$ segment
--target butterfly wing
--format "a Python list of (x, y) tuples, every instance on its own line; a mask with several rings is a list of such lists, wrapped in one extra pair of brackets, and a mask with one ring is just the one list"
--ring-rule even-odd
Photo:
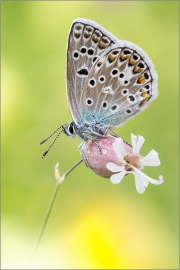
[(69, 106), (73, 119), (77, 123), (81, 123), (82, 119), (79, 109), (79, 105), (84, 85), (92, 67), (99, 57), (107, 48), (113, 44), (118, 43), (118, 39), (117, 39), (103, 28), (99, 25), (92, 21), (84, 19), (77, 19), (73, 21), (70, 31), (68, 40), (67, 55), (67, 93)]
[(100, 58), (96, 62), (92, 68), (84, 85), (83, 93), (81, 97), (80, 107), (81, 109), (80, 113), (87, 123), (97, 123), (99, 127), (109, 127), (118, 126), (146, 107), (157, 95), (157, 75), (152, 62), (143, 50), (139, 47), (127, 41), (121, 41), (120, 46), (115, 44), (102, 54)]

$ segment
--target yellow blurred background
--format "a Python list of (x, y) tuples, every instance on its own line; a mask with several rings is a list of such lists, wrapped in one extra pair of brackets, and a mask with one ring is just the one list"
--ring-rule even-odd
[[(178, 1), (65, 1), (7, 1), (1, 2), (2, 40), (2, 81), (1, 85), (2, 131), (2, 164), (1, 168), (2, 182), (1, 268), (6, 269), (66, 269), (70, 268), (77, 269), (178, 269), (178, 241), (179, 217), (178, 204), (179, 200), (178, 171), (179, 162), (178, 157), (178, 80), (179, 70)], [(157, 169), (152, 167), (145, 169), (145, 173), (156, 179), (159, 174), (164, 175), (164, 184), (159, 186), (150, 185), (142, 196), (136, 192), (133, 175), (128, 176), (118, 185), (113, 185), (109, 179), (100, 178), (83, 164), (79, 165), (65, 180), (59, 190), (50, 216), (41, 241), (31, 266), (28, 264), (47, 208), (55, 185), (54, 172), (54, 164), (59, 161), (61, 174), (81, 158), (77, 148), (80, 143), (78, 139), (72, 140), (62, 134), (45, 159), (41, 159), (42, 154), (48, 147), (52, 140), (40, 147), (39, 142), (61, 125), (71, 120), (66, 97), (66, 77), (65, 79), (67, 37), (71, 23), (77, 17), (87, 18), (95, 21), (121, 39), (130, 41), (142, 47), (153, 61), (159, 77), (159, 97), (141, 114), (116, 131), (118, 135), (130, 143), (130, 133), (143, 135), (146, 140), (141, 153), (145, 155), (153, 148), (159, 153), (161, 164)]]

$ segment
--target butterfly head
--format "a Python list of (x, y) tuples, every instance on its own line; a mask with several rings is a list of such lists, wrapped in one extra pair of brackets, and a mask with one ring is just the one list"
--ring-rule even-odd
[(76, 136), (75, 123), (73, 122), (71, 122), (69, 123), (64, 126), (62, 126), (62, 129), (64, 133), (65, 134), (70, 137), (73, 138)]

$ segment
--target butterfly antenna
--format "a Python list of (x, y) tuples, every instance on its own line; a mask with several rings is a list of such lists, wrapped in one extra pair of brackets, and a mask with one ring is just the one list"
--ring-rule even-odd
[[(46, 151), (43, 153), (42, 158), (44, 158), (47, 154), (58, 138), (62, 131), (62, 129), (55, 138), (54, 140)], [(46, 139), (42, 142), (42, 143), (51, 137), (57, 130)]]
[(52, 134), (42, 141), (41, 140), (40, 145), (47, 141), (50, 137), (52, 137), (59, 129), (63, 129), (60, 131), (64, 130), (64, 125), (62, 125), (56, 129)]

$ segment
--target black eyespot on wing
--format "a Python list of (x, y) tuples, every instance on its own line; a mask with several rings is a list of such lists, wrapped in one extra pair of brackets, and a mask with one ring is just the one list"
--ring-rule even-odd
[(113, 69), (111, 73), (113, 74), (111, 75), (115, 75), (119, 72), (118, 71), (117, 69)]
[(93, 55), (94, 54), (94, 50), (90, 49), (88, 49), (88, 55)]
[(138, 56), (135, 54), (134, 53), (133, 58), (134, 60), (138, 60)]
[(117, 105), (115, 105), (111, 107), (112, 110), (116, 110), (117, 109)]
[(113, 53), (111, 54), (116, 55), (120, 52), (116, 50), (116, 51), (111, 52)]
[(95, 85), (95, 80), (93, 79), (92, 78), (89, 82), (90, 85), (93, 86)]
[(98, 79), (102, 82), (104, 82), (105, 79), (104, 76), (102, 76)]
[(125, 111), (129, 114), (130, 112), (131, 114), (131, 110), (128, 109), (128, 110)]
[(93, 63), (94, 62), (96, 61), (98, 57), (96, 55), (93, 59)]
[(74, 58), (78, 58), (78, 54), (79, 56), (78, 52), (76, 52), (73, 54)]
[(87, 101), (88, 104), (92, 104), (92, 102), (89, 98)]
[(86, 48), (81, 48), (80, 52), (81, 50), (81, 53), (85, 54), (86, 52)]
[(89, 106), (93, 104), (93, 100), (89, 98), (86, 99), (86, 104)]
[(122, 73), (120, 73), (119, 77), (122, 78), (124, 77), (124, 74)]
[(124, 54), (127, 55), (131, 53), (130, 51), (126, 49), (126, 50), (123, 51)]
[(146, 80), (150, 78), (149, 77), (148, 73), (144, 73), (144, 77)]
[(140, 62), (139, 64), (138, 62), (138, 67), (143, 68), (144, 68), (144, 64)]
[(132, 103), (135, 99), (134, 96), (130, 95), (132, 96), (129, 96), (130, 101), (132, 101)]
[(78, 74), (81, 75), (87, 76), (88, 74), (88, 70), (86, 69), (82, 69), (78, 71)]
[(102, 108), (106, 108), (107, 106), (107, 102), (103, 102), (102, 106), (104, 107)]

